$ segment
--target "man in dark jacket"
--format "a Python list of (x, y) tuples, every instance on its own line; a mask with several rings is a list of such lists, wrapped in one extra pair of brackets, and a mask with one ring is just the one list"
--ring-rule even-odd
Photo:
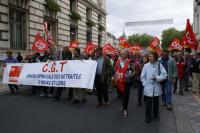
[(95, 85), (97, 92), (98, 102), (97, 107), (99, 107), (103, 105), (102, 101), (104, 97), (105, 106), (109, 106), (108, 97), (108, 91), (107, 84), (108, 76), (110, 75), (112, 66), (111, 67), (111, 63), (108, 57), (104, 56), (102, 53), (102, 47), (98, 47), (96, 50), (96, 55), (95, 59), (97, 62), (97, 67), (95, 81)]
[(16, 58), (20, 64), (23, 60), (23, 57), (22, 57), (20, 52), (18, 52), (18, 56)]
[(72, 53), (69, 49), (68, 47), (63, 47), (62, 56), (61, 60), (71, 60), (72, 58)]
[[(30, 59), (30, 63), (39, 63), (41, 58), (40, 53), (36, 52), (32, 57), (32, 59)], [(40, 92), (40, 91), (42, 87), (43, 86), (32, 86), (32, 94), (36, 94), (36, 92)]]
[[(62, 53), (61, 56), (61, 60), (72, 60), (72, 53), (69, 49), (68, 47), (63, 47)], [(57, 87), (56, 93), (54, 99), (55, 97), (55, 101), (59, 101), (60, 99), (60, 97), (64, 88), (63, 87), (59, 87), (58, 89)], [(73, 89), (71, 88), (67, 89), (69, 90), (68, 95), (68, 100), (71, 100), (73, 97)]]
[[(43, 56), (40, 58), (41, 62), (46, 62), (50, 60), (50, 61), (54, 61), (57, 60), (55, 47), (53, 47), (49, 48), (46, 52), (45, 50), (44, 56)], [(51, 87), (43, 86), (42, 91), (43, 92), (39, 95), (42, 97), (46, 96), (53, 97), (54, 93), (54, 87)], [(49, 92), (48, 94), (48, 89), (50, 89)]]
[(191, 68), (193, 79), (193, 90), (191, 91), (194, 91), (197, 95), (200, 90), (200, 52), (198, 53), (197, 54), (192, 60), (191, 67)]

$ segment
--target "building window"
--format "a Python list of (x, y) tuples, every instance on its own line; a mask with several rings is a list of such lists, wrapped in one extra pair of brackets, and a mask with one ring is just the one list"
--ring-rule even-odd
[(86, 34), (86, 38), (87, 40), (86, 39), (87, 43), (92, 41), (92, 31), (90, 30), (88, 30)]
[(27, 27), (26, 26), (26, 15), (25, 11), (18, 10), (13, 8), (10, 8), (9, 11), (9, 25), (10, 41), (10, 47), (11, 49), (20, 50), (25, 50), (26, 48), (26, 38), (27, 40), (26, 31)]
[(77, 40), (77, 37), (78, 33), (77, 35), (78, 28), (74, 26), (71, 26), (70, 29), (70, 41), (73, 41)]
[(45, 16), (44, 20), (47, 24), (47, 29), (49, 33), (52, 38), (54, 43), (57, 44), (57, 20), (52, 18), (46, 17)]
[(70, 0), (70, 11), (73, 12), (77, 11), (77, 0)]
[(100, 15), (98, 15), (98, 21), (100, 25), (102, 22), (102, 16)]
[(87, 8), (86, 11), (86, 18), (91, 20), (92, 16), (92, 10), (89, 8)]
[(101, 46), (102, 44), (102, 35), (100, 33), (98, 36), (98, 45)]
[(102, 7), (102, 0), (98, 0), (98, 5), (101, 9)]

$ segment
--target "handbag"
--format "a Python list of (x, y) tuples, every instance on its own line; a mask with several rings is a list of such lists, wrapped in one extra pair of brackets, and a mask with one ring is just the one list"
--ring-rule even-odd
[[(160, 62), (158, 64), (158, 75), (159, 77), (161, 73)], [(162, 86), (166, 81), (166, 79), (162, 81), (160, 83)]]

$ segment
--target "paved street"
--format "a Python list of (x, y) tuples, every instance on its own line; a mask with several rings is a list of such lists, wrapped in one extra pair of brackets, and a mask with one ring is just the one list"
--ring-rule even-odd
[(185, 93), (183, 97), (178, 95), (177, 94), (174, 98), (174, 104), (176, 107), (175, 109), (176, 119), (178, 130), (181, 133), (199, 133), (200, 131), (200, 96), (195, 95), (191, 92), (187, 93)]
[(35, 96), (29, 95), (29, 92), (21, 92), (20, 94), (12, 95), (8, 95), (10, 94), (0, 96), (0, 125), (1, 133), (134, 133), (177, 133), (177, 131), (175, 119), (174, 112), (167, 111), (165, 108), (161, 107), (161, 112), (159, 120), (153, 120), (151, 124), (146, 124), (144, 120), (144, 105), (141, 107), (136, 107), (136, 89), (132, 89), (130, 100), (129, 109), (129, 115), (128, 119), (123, 119), (120, 113), (121, 102), (115, 98), (115, 93), (114, 91), (110, 93), (110, 97), (111, 107), (103, 107), (99, 108), (95, 107), (96, 103), (96, 96), (88, 96), (88, 102), (84, 104), (74, 105), (65, 98), (67, 93), (65, 92), (63, 97), (60, 102), (53, 102), (53, 100), (48, 98), (40, 98), (39, 96)]

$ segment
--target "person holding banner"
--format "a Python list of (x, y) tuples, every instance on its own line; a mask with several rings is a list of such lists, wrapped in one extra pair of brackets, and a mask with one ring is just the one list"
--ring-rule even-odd
[[(14, 58), (12, 54), (12, 51), (7, 51), (7, 57), (3, 62), (3, 66), (6, 67), (6, 63), (18, 63), (17, 59)], [(10, 89), (10, 93), (13, 94), (15, 93), (15, 89), (17, 93), (19, 91), (19, 87), (17, 85), (13, 84), (8, 84), (8, 85)]]
[[(30, 63), (39, 63), (40, 61), (40, 53), (38, 52), (36, 52), (32, 57), (30, 61)], [(41, 86), (32, 86), (32, 93), (33, 95), (36, 94), (36, 91), (40, 92), (41, 88)]]
[(103, 55), (102, 51), (102, 47), (98, 47), (95, 52), (96, 52), (96, 57), (94, 58), (97, 62), (97, 67), (95, 79), (95, 85), (97, 92), (98, 104), (95, 106), (99, 107), (103, 105), (103, 97), (104, 99), (105, 105), (108, 106), (109, 106), (108, 97), (108, 91), (107, 84), (108, 76), (110, 75), (112, 66), (111, 67), (111, 63), (108, 57), (104, 55)]
[(116, 84), (117, 88), (120, 92), (122, 104), (122, 110), (121, 110), (123, 114), (123, 118), (127, 118), (128, 117), (128, 113), (127, 111), (129, 100), (131, 84), (134, 76), (134, 68), (133, 63), (129, 57), (129, 50), (127, 49), (123, 49), (121, 52), (120, 58), (118, 60), (115, 65), (115, 72), (116, 70), (115, 76)]
[[(56, 53), (54, 52), (56, 52), (54, 47), (50, 47), (46, 52), (45, 50), (44, 56), (41, 57), (41, 62), (44, 62), (53, 61), (57, 60)], [(42, 89), (42, 93), (39, 95), (42, 97), (46, 96), (53, 97), (54, 93), (54, 87), (48, 87), (44, 86)], [(48, 94), (48, 89), (50, 89), (49, 92)]]
[(165, 69), (162, 64), (158, 62), (158, 53), (156, 52), (151, 52), (149, 55), (149, 63), (145, 64), (144, 66), (140, 77), (144, 88), (144, 94), (146, 97), (146, 119), (145, 121), (146, 123), (150, 123), (152, 118), (152, 105), (153, 107), (153, 118), (157, 119), (158, 118), (159, 110), (159, 97), (162, 93), (162, 90), (160, 82), (164, 81), (167, 77), (167, 73), (165, 70)]
[[(82, 88), (73, 88), (73, 99), (74, 99), (73, 103), (76, 104), (80, 102), (85, 103), (86, 101), (86, 89)], [(82, 57), (81, 52), (79, 48), (77, 46), (74, 50), (74, 55), (73, 60), (82, 60), (83, 59), (83, 55)]]
[[(69, 49), (68, 47), (63, 47), (63, 49), (61, 53), (61, 60), (72, 60), (72, 53)], [(60, 97), (64, 88), (62, 87), (60, 87), (56, 89), (55, 97), (53, 98), (55, 98), (55, 102), (60, 100)], [(68, 88), (69, 92), (68, 90), (68, 98), (66, 99), (71, 100), (73, 97), (73, 88)]]

